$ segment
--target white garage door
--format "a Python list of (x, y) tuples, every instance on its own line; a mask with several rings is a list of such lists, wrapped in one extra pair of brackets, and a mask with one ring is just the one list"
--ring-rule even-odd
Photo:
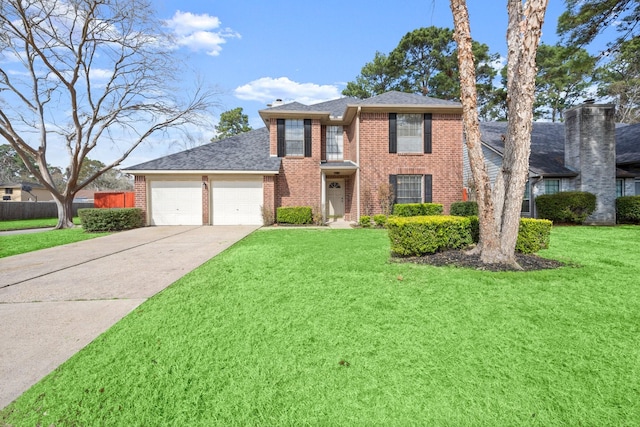
[(202, 185), (200, 181), (151, 181), (151, 225), (202, 225)]
[(262, 225), (261, 205), (263, 204), (263, 196), (262, 177), (239, 180), (214, 180), (212, 184), (213, 225)]

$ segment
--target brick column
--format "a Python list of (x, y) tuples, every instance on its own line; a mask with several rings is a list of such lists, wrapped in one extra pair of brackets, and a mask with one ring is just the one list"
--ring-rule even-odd
[(210, 214), (209, 210), (210, 205), (209, 200), (210, 196), (210, 190), (209, 185), (210, 185), (208, 176), (202, 176), (202, 225), (210, 225)]
[(134, 206), (142, 210), (145, 221), (145, 225), (148, 225), (149, 221), (147, 217), (147, 197), (146, 176), (135, 176), (134, 187), (135, 195), (135, 199)]

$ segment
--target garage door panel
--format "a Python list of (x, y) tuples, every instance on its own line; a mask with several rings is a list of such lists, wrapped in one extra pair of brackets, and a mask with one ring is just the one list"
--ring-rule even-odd
[(151, 181), (151, 225), (202, 225), (202, 197), (201, 182), (197, 181)]
[(262, 178), (257, 179), (233, 180), (219, 180), (213, 181), (212, 185), (213, 197), (213, 225), (261, 225), (262, 221), (261, 206), (263, 202), (263, 195)]

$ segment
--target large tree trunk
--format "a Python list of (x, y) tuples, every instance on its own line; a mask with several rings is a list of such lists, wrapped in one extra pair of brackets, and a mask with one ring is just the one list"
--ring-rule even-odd
[(58, 222), (55, 228), (56, 229), (74, 228), (73, 219), (73, 197), (63, 197), (61, 198), (54, 198), (57, 207), (58, 215)]
[(482, 152), (477, 105), (476, 78), (468, 11), (465, 0), (450, 0), (455, 29), (454, 38), (457, 44), (461, 84), (461, 99), (463, 106), (463, 124), (471, 169), (476, 186), (479, 212), (480, 240), (477, 248), (483, 262), (508, 264), (518, 267), (515, 257), (515, 248), (519, 227), (521, 206), (528, 173), (536, 68), (535, 61), (547, 0), (526, 0), (523, 6), (522, 0), (508, 0), (509, 21), (507, 34), (508, 50), (508, 73), (507, 96), (509, 118), (502, 167), (492, 189)]

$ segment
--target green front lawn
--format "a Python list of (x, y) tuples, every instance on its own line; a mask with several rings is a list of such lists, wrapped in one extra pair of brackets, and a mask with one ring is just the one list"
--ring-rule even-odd
[(29, 252), (94, 238), (111, 234), (109, 233), (86, 233), (83, 229), (79, 228), (56, 230), (51, 230), (33, 233), (0, 236), (0, 258)]
[[(46, 218), (44, 219), (15, 220), (10, 220), (0, 221), (0, 231), (6, 231), (17, 230), (30, 229), (56, 227), (58, 220), (57, 218)], [(79, 225), (81, 224), (79, 217), (74, 217), (73, 220), (74, 224)]]
[(553, 229), (550, 249), (541, 255), (571, 262), (571, 266), (555, 270), (497, 273), (389, 262), (389, 246), (385, 230), (339, 230), (293, 229), (260, 230), (208, 262), (145, 303), (0, 413), (0, 420), (10, 425), (356, 425), (360, 426), (465, 425), (640, 425), (640, 285), (638, 263), (640, 256), (640, 226), (602, 228), (574, 227)]

